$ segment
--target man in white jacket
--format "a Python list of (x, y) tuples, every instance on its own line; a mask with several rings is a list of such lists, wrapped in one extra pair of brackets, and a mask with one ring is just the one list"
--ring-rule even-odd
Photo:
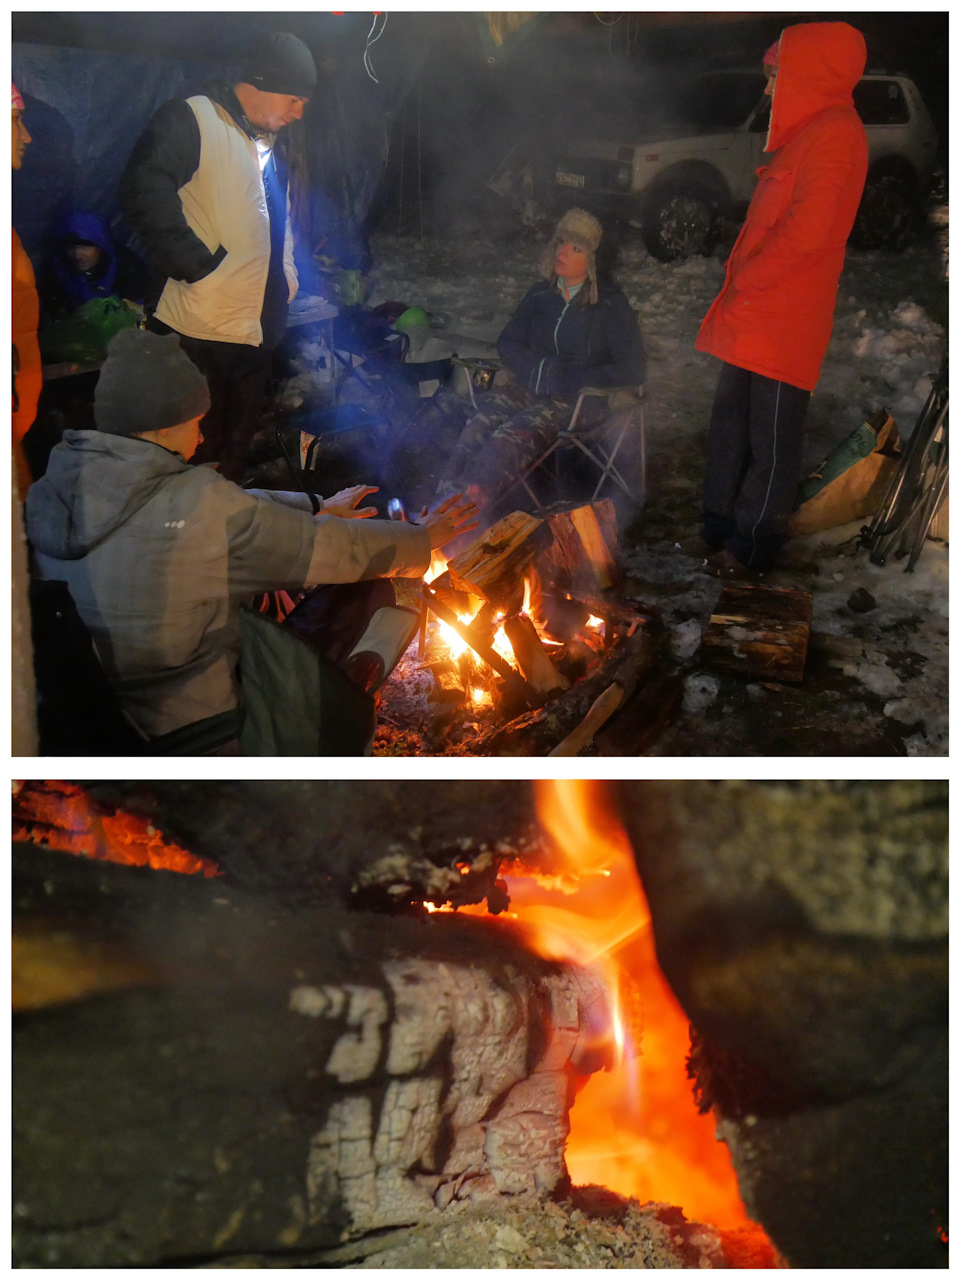
[(64, 582), (93, 641), (105, 673), (130, 721), (151, 741), (185, 728), (227, 719), (239, 706), (240, 607), (250, 595), (273, 590), (401, 576), (419, 577), (428, 569), (432, 551), (467, 529), (476, 509), (456, 496), (437, 506), (419, 525), (362, 518), (377, 514), (374, 508), (355, 508), (371, 489), (361, 486), (333, 496), (315, 516), (305, 494), (243, 490), (208, 467), (188, 463), (201, 439), (200, 422), (210, 402), (205, 379), (180, 349), (177, 337), (127, 329), (113, 339), (95, 391), (96, 430), (68, 431), (51, 453), (46, 474), (29, 489), (26, 506), (27, 531), (38, 577)]
[(287, 163), (279, 135), (284, 126), (300, 118), (316, 84), (316, 68), (308, 47), (293, 34), (276, 32), (260, 40), (250, 51), (238, 82), (212, 87), (207, 93), (168, 102), (155, 115), (135, 147), (120, 184), (121, 203), (155, 270), (166, 280), (148, 326), (158, 333), (177, 332), (184, 350), (208, 379), (212, 405), (203, 423), (204, 444), (196, 461), (217, 461), (223, 476), (241, 482), (249, 448), (265, 403), (271, 352), (285, 333), (288, 305), (298, 291), (290, 219)]

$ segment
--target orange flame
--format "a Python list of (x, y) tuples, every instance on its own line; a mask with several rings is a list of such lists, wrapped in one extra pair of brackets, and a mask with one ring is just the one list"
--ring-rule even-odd
[(699, 1115), (685, 1071), (689, 1044), (688, 1021), (656, 962), (649, 911), (626, 835), (604, 806), (602, 784), (559, 779), (537, 783), (539, 813), (559, 852), (558, 874), (547, 884), (507, 874), (511, 901), (529, 945), (547, 957), (601, 968), (612, 996), (618, 1060), (613, 1071), (589, 1077), (574, 1102), (566, 1158), (574, 1184), (596, 1183), (626, 1195), (683, 1206), (686, 1217), (729, 1229), (748, 1223), (727, 1147), (715, 1138), (713, 1118)]
[(169, 841), (146, 820), (120, 810), (110, 813), (101, 808), (78, 786), (65, 781), (14, 783), (13, 839), (45, 845), (49, 848), (88, 858), (211, 877), (218, 874), (218, 868), (210, 861), (194, 855)]

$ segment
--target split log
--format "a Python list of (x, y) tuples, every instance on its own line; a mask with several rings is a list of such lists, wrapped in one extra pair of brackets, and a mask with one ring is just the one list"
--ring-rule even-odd
[(659, 660), (659, 645), (644, 628), (627, 638), (602, 661), (591, 675), (580, 680), (540, 710), (527, 713), (480, 739), (477, 745), (477, 754), (499, 756), (546, 755), (574, 730), (585, 719), (596, 699), (616, 681), (634, 688), (646, 680), (657, 667)]
[(516, 614), (504, 620), (504, 631), (513, 649), (518, 664), (528, 683), (541, 694), (548, 695), (569, 687), (569, 682), (555, 667), (543, 645), (533, 621), (524, 614)]
[(504, 517), (490, 528), (473, 544), (449, 562), (447, 571), (453, 588), (477, 595), (490, 602), (508, 606), (517, 591), (522, 591), (522, 574), (538, 552), (550, 545), (550, 529), (542, 520), (519, 510)]
[(701, 652), (710, 666), (737, 671), (755, 677), (793, 682), (802, 681), (809, 642), (813, 607), (811, 594), (797, 589), (751, 584), (737, 584), (724, 587), (701, 644)]
[(576, 597), (580, 592), (593, 593), (606, 590), (616, 584), (622, 576), (618, 556), (618, 535), (615, 511), (611, 499), (604, 499), (597, 502), (556, 512), (548, 516), (548, 523), (553, 539), (553, 546), (540, 560), (543, 576), (552, 583), (570, 590)]
[(574, 1077), (609, 1065), (612, 1047), (609, 1009), (597, 977), (535, 957), (511, 931), (495, 923), (448, 914), (415, 919), (342, 911), (292, 910), (216, 881), (94, 862), (29, 846), (14, 849), (13, 928), (72, 967), (81, 951), (90, 972), (103, 963), (104, 976), (19, 1015), (13, 1033), (14, 1265), (21, 1267), (144, 1267), (212, 1265), (244, 1253), (267, 1253), (277, 1260), (385, 1228), (420, 1221), (455, 1201), (547, 1196), (566, 1176), (563, 1156)]

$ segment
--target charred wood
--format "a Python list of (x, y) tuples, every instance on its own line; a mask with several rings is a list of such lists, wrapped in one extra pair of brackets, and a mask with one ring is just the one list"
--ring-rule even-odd
[(610, 1022), (603, 989), (591, 974), (540, 960), (497, 925), (448, 915), (418, 920), (331, 911), (320, 928), (316, 910), (293, 910), (208, 879), (95, 863), (22, 845), (14, 850), (14, 926), (37, 945), (70, 936), (73, 952), (53, 951), (52, 966), (70, 967), (81, 950), (93, 968), (97, 945), (108, 949), (108, 981), (48, 998), (18, 1015), (14, 1032), (14, 1247), (17, 1266), (157, 1266), (170, 1259), (330, 1247), (365, 1232), (418, 1221), (455, 1200), (498, 1202), (503, 1197), (544, 1198), (565, 1181), (563, 1152), (574, 1077), (605, 1065), (596, 1048)]
[(96, 801), (137, 812), (190, 852), (214, 860), (230, 885), (287, 899), (295, 906), (355, 901), (358, 894), (383, 904), (424, 900), (443, 901), (445, 892), (456, 902), (480, 902), (493, 886), (500, 861), (538, 849), (540, 842), (531, 790), (524, 782), (312, 781), (268, 780), (264, 781), (125, 781), (84, 783)]

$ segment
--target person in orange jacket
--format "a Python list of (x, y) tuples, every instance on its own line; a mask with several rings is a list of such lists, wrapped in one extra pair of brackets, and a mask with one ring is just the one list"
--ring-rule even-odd
[[(19, 489), (22, 496), (32, 481), (22, 449), (22, 440), (35, 419), (42, 383), (41, 359), (37, 336), (39, 317), (39, 303), (33, 268), (15, 229), (12, 233), (12, 331), (14, 380), (13, 413), (14, 458)], [(31, 143), (31, 137), (23, 121), (24, 101), (16, 85), (12, 85), (12, 168), (15, 172), (21, 168), (25, 147)]]
[(788, 26), (763, 59), (771, 110), (766, 152), (773, 152), (769, 164), (757, 171), (759, 180), (744, 225), (728, 260), (725, 283), (703, 322), (695, 346), (724, 360), (712, 411), (702, 533), (707, 569), (717, 577), (749, 576), (770, 568), (784, 539), (801, 472), (803, 423), (831, 334), (839, 276), (866, 178), (868, 149), (865, 132), (851, 95), (865, 68), (866, 48), (862, 33), (842, 21)]

